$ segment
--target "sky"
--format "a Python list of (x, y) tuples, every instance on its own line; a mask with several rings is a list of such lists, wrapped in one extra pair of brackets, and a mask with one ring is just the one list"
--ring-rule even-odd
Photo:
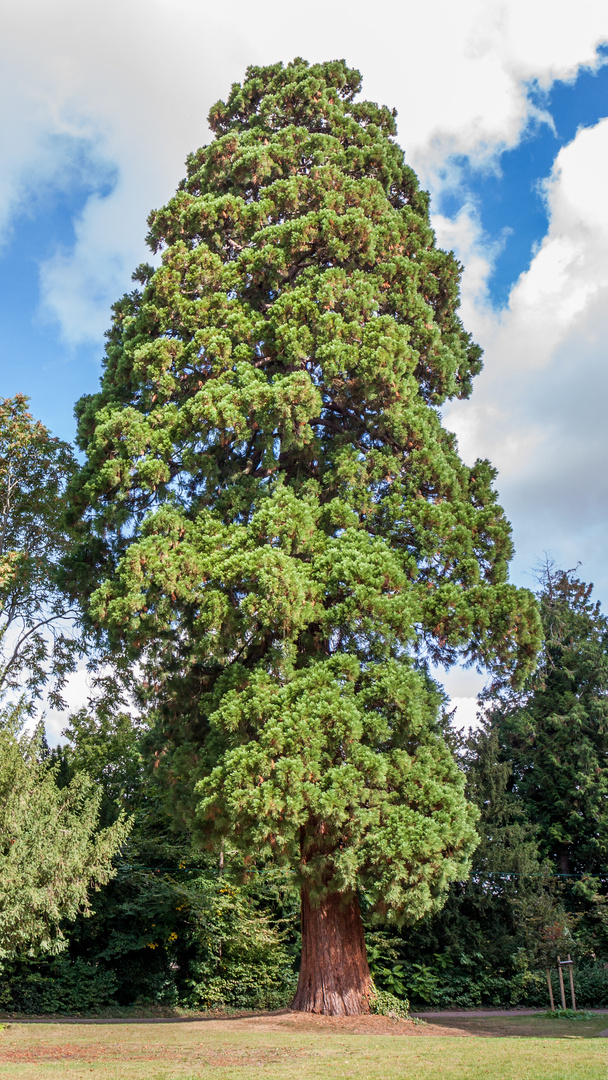
[[(151, 257), (145, 246), (146, 216), (175, 191), (187, 152), (211, 140), (205, 119), (211, 105), (244, 76), (246, 66), (304, 57), (312, 62), (343, 57), (363, 74), (363, 96), (398, 109), (398, 140), (431, 196), (432, 219), (441, 246), (454, 250), (463, 264), (462, 318), (484, 350), (485, 366), (469, 401), (444, 406), (444, 423), (457, 433), (463, 458), (489, 457), (498, 470), (497, 488), (512, 524), (516, 550), (511, 577), (516, 583), (535, 588), (535, 569), (546, 556), (595, 583), (598, 598), (608, 605), (608, 74), (608, 5), (602, 0), (504, 0), (386, 0), (380, 4), (311, 0), (304, 6), (269, 0), (218, 5), (205, 0), (30, 0), (0, 0), (0, 326), (1, 396), (28, 393), (34, 414), (64, 439), (74, 438), (73, 406), (79, 395), (96, 390), (112, 302), (131, 287), (132, 268)], [(444, 679), (462, 724), (473, 718), (482, 676), (455, 670)], [(74, 700), (84, 691), (84, 672), (74, 681)]]

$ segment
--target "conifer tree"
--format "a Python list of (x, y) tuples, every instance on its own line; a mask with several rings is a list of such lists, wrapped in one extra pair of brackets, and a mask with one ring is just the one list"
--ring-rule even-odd
[(529, 821), (537, 826), (540, 852), (551, 860), (557, 873), (599, 874), (608, 868), (608, 619), (592, 596), (593, 586), (580, 581), (573, 571), (563, 571), (548, 565), (543, 570), (538, 599), (545, 639), (538, 667), (519, 694), (507, 689), (501, 706), (492, 713), (492, 721), (503, 748), (503, 755), (512, 762), (513, 774), (511, 784)]
[(101, 792), (84, 772), (76, 774), (68, 785), (60, 788), (56, 782), (56, 771), (40, 755), (41, 742), (38, 731), (33, 738), (22, 732), (21, 716), (24, 708), (5, 709), (0, 715), (0, 960), (17, 955), (60, 952), (66, 945), (62, 924), (80, 914), (92, 915), (89, 892), (108, 882), (116, 873), (113, 861), (129, 833), (130, 825), (121, 814), (111, 827), (98, 829)]
[(371, 986), (359, 908), (360, 896), (379, 919), (408, 923), (441, 906), (450, 882), (466, 874), (476, 835), (462, 780), (437, 723), (443, 696), (428, 674), (427, 660), (449, 664), (459, 657), (523, 677), (533, 664), (539, 636), (534, 598), (507, 583), (511, 533), (492, 487), (494, 472), (487, 461), (465, 468), (437, 410), (447, 398), (468, 396), (481, 356), (458, 318), (460, 268), (454, 256), (436, 248), (427, 200), (395, 139), (395, 113), (358, 99), (361, 77), (341, 60), (312, 66), (301, 60), (248, 70), (245, 81), (209, 112), (214, 141), (188, 157), (186, 177), (166, 206), (151, 214), (149, 242), (163, 264), (137, 268), (140, 288), (116, 303), (100, 393), (79, 401), (79, 443), (87, 459), (72, 490), (73, 519), (82, 539), (70, 571), (88, 599), (89, 616), (116, 647), (137, 658), (157, 714), (156, 754), (181, 808), (192, 815), (201, 844), (228, 838), (250, 859), (267, 854), (292, 866), (301, 886), (303, 951), (295, 1008), (339, 1014), (367, 1011)]

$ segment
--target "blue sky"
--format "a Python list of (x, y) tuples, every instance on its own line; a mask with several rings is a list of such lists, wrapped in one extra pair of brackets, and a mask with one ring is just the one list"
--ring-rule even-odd
[[(102, 0), (94, 6), (71, 0), (26, 0), (5, 9), (0, 54), (0, 289), (2, 395), (29, 394), (33, 411), (60, 437), (74, 438), (73, 405), (78, 396), (96, 389), (111, 303), (130, 285), (131, 270), (145, 257), (146, 214), (173, 194), (188, 151), (210, 139), (205, 120), (210, 105), (252, 64), (303, 55), (313, 61), (342, 55), (363, 72), (365, 96), (398, 108), (399, 142), (432, 195), (433, 220), (441, 246), (452, 247), (464, 264), (462, 315), (465, 323), (485, 350), (485, 368), (468, 403), (445, 406), (444, 421), (457, 432), (464, 459), (487, 456), (498, 466), (500, 497), (513, 524), (516, 549), (512, 578), (530, 585), (532, 568), (547, 551), (561, 566), (582, 563), (582, 576), (595, 581), (599, 597), (608, 604), (608, 438), (605, 421), (608, 374), (608, 289), (608, 10), (604, 2), (547, 0), (430, 0), (425, 4), (387, 0), (379, 13), (360, 0), (309, 0), (305, 22), (278, 0), (263, 0), (253, 9), (242, 0), (220, 9), (208, 0)], [(455, 697), (470, 700), (476, 685), (468, 674), (450, 688)]]
[[(64, 341), (57, 322), (41, 305), (40, 266), (58, 252), (71, 250), (76, 240), (75, 225), (90, 198), (108, 199), (118, 183), (118, 166), (97, 156), (95, 145), (87, 139), (74, 136), (58, 139), (53, 157), (61, 161), (62, 169), (26, 195), (12, 217), (0, 255), (0, 316), (3, 328), (0, 362), (5, 397), (21, 390), (31, 397), (33, 411), (57, 434), (69, 440), (74, 437), (73, 404), (79, 395), (96, 389), (104, 336), (99, 330), (94, 341)], [(536, 109), (516, 146), (497, 153), (489, 164), (472, 161), (466, 154), (446, 157), (445, 173), (456, 170), (457, 180), (433, 192), (433, 210), (454, 219), (466, 204), (474, 207), (486, 243), (496, 251), (488, 284), (490, 301), (498, 310), (506, 305), (513, 283), (529, 267), (533, 252), (547, 232), (548, 214), (542, 184), (549, 177), (559, 149), (571, 141), (581, 127), (591, 127), (608, 114), (608, 63), (595, 70), (583, 67), (572, 80), (558, 80), (544, 92), (532, 83), (526, 90)], [(608, 46), (597, 51), (608, 62)], [(146, 211), (142, 206), (142, 250)], [(123, 288), (129, 288), (128, 275), (124, 275)], [(107, 324), (111, 316), (107, 305)]]
[(556, 81), (547, 92), (533, 84), (528, 87), (529, 98), (539, 112), (533, 115), (517, 146), (501, 153), (491, 167), (479, 170), (464, 155), (454, 159), (460, 170), (459, 183), (455, 188), (439, 192), (435, 208), (450, 217), (456, 216), (468, 197), (478, 210), (480, 223), (490, 242), (496, 244), (497, 252), (488, 284), (492, 302), (498, 309), (507, 303), (512, 286), (522, 272), (528, 269), (534, 250), (547, 232), (548, 216), (542, 183), (549, 176), (559, 150), (572, 141), (581, 127), (591, 127), (608, 114), (608, 50), (605, 46), (597, 51), (606, 64), (597, 70), (583, 69), (570, 81)]
[(41, 309), (40, 265), (59, 250), (71, 248), (75, 238), (74, 224), (89, 198), (95, 193), (102, 199), (112, 192), (117, 177), (102, 163), (92, 160), (91, 148), (85, 140), (71, 139), (58, 150), (62, 160), (68, 157), (71, 167), (58, 178), (50, 177), (48, 185), (27, 194), (25, 202), (12, 217), (5, 242), (0, 251), (0, 321), (3, 328), (0, 350), (1, 394), (6, 397), (22, 392), (30, 397), (32, 410), (56, 435), (71, 441), (74, 437), (73, 407), (77, 398), (96, 389), (103, 349), (103, 335), (95, 342), (69, 344), (62, 340), (57, 322)]

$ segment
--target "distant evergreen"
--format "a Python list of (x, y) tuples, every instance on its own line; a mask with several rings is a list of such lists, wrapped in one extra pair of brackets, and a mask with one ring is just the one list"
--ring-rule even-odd
[(492, 721), (513, 767), (512, 786), (528, 820), (538, 826), (539, 848), (560, 874), (608, 872), (608, 620), (592, 597), (592, 586), (579, 581), (572, 572), (545, 567), (539, 597), (544, 639), (538, 668), (528, 680), (522, 694), (514, 694), (505, 688), (501, 707)]

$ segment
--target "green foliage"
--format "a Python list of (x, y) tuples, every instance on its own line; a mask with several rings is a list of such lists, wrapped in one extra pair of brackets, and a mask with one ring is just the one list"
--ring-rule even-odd
[[(136, 1004), (184, 1006), (192, 1008), (239, 1007), (284, 1007), (292, 997), (295, 987), (293, 956), (272, 911), (266, 910), (252, 887), (228, 885), (211, 864), (202, 870), (140, 869), (125, 859), (119, 866), (115, 880), (103, 891), (93, 919), (77, 924), (70, 940), (70, 954), (75, 961), (83, 962), (108, 975), (111, 994), (106, 1004), (131, 1005)], [(137, 854), (132, 843), (129, 855)]]
[[(499, 969), (492, 961), (492, 951), (487, 949), (483, 952), (466, 951), (468, 944), (463, 932), (462, 953), (439, 952), (433, 955), (416, 949), (418, 941), (392, 939), (381, 953), (375, 952), (373, 934), (368, 949), (375, 987), (403, 1001), (408, 1001), (416, 1010), (433, 1009), (496, 1007), (545, 1007), (549, 1000), (545, 968), (535, 955), (519, 943), (512, 931), (509, 945), (513, 953)], [(574, 968), (576, 999), (582, 1007), (602, 1007), (608, 1000), (608, 963), (586, 960)], [(559, 1001), (559, 985), (555, 961), (551, 960), (551, 973), (555, 999)], [(417, 962), (408, 958), (413, 954), (421, 957)], [(432, 922), (440, 922), (442, 916), (435, 916)], [(423, 934), (419, 928), (419, 941)]]
[(39, 1013), (70, 1013), (95, 1012), (103, 1008), (138, 1005), (179, 1007), (197, 1009), (230, 1008), (284, 1008), (293, 997), (297, 980), (293, 953), (272, 912), (264, 910), (253, 888), (229, 886), (209, 867), (205, 873), (190, 873), (186, 881), (177, 879), (184, 876), (134, 870), (123, 863), (114, 881), (102, 892), (92, 919), (78, 921), (69, 934), (69, 950), (56, 958), (41, 962), (22, 960), (4, 965), (0, 983), (0, 1007), (6, 1010)]
[[(370, 674), (354, 658), (339, 656), (307, 667), (282, 686), (270, 675), (261, 672), (250, 678), (248, 688), (233, 690), (220, 681), (207, 744), (208, 776), (198, 784), (197, 830), (206, 832), (211, 818), (216, 834), (231, 834), (245, 851), (291, 856), (295, 862), (294, 840), (309, 823), (323, 822), (323, 831), (303, 851), (302, 875), (310, 887), (321, 890), (331, 877), (334, 887), (344, 892), (361, 887), (375, 911), (413, 921), (426, 910), (441, 904), (447, 884), (462, 868), (464, 838), (470, 836), (469, 815), (461, 795), (461, 776), (434, 724), (437, 694), (417, 673), (392, 660)], [(412, 884), (412, 865), (416, 865), (416, 885)], [(230, 677), (239, 679), (233, 667)]]
[(577, 952), (574, 931), (581, 916), (565, 910), (563, 899), (563, 887), (548, 878), (537, 892), (519, 897), (513, 902), (521, 921), (523, 939), (528, 956), (536, 958), (541, 966), (550, 966), (555, 964), (560, 954), (564, 956), (570, 952)]
[[(546, 1008), (550, 1002), (545, 969), (539, 967), (536, 959), (527, 955), (523, 947), (516, 950), (510, 962), (501, 969), (496, 969), (483, 954), (462, 954), (452, 959), (439, 954), (423, 963), (402, 962), (398, 966), (398, 990), (394, 991), (396, 997), (409, 1000), (410, 1006), (416, 1010), (441, 1009), (512, 1008), (519, 1007)], [(574, 979), (577, 1007), (583, 1009), (608, 1007), (608, 963), (604, 960), (585, 959), (574, 967)], [(556, 967), (551, 967), (551, 973), (554, 1001), (560, 1001), (559, 983)], [(373, 968), (374, 982), (379, 987), (384, 985), (383, 972)], [(569, 986), (566, 982), (566, 993), (569, 1000)]]
[[(594, 961), (586, 961), (574, 968), (574, 979), (577, 1008), (591, 1008), (608, 1007), (608, 961), (599, 959)], [(554, 997), (558, 1001), (557, 978), (554, 978)]]
[[(439, 955), (426, 963), (407, 963), (402, 966), (402, 980), (405, 994), (414, 1008), (418, 1009), (441, 1008), (473, 1008), (485, 1005), (497, 1006), (503, 1004), (512, 1004), (513, 980), (507, 973), (493, 970), (484, 957), (464, 954), (454, 960)], [(546, 998), (546, 986), (545, 982), (545, 996), (542, 1000), (543, 1005)]]
[[(460, 739), (459, 759), (467, 779), (467, 794), (479, 809), (478, 829), (480, 840), (469, 879), (452, 885), (441, 913), (421, 920), (405, 937), (370, 935), (370, 965), (377, 985), (409, 998), (415, 1008), (435, 1008), (526, 1005), (545, 1006), (547, 999), (545, 964), (554, 962), (556, 950), (575, 951), (571, 931), (575, 922), (564, 906), (564, 893), (539, 855), (535, 828), (527, 819), (517, 794), (511, 789), (512, 769), (504, 759), (497, 731), (490, 725)], [(554, 933), (556, 926), (570, 928), (568, 939)]]
[(4, 964), (0, 977), (0, 1007), (3, 1011), (20, 1013), (49, 1014), (61, 1013), (76, 1014), (95, 1012), (116, 1004), (116, 980), (114, 972), (79, 958), (73, 959), (64, 953), (42, 964), (25, 960)]
[(70, 716), (67, 726), (62, 733), (65, 742), (51, 752), (51, 759), (58, 763), (58, 778), (65, 780), (81, 772), (94, 779), (101, 792), (100, 819), (103, 824), (113, 822), (122, 811), (130, 813), (140, 804), (144, 764), (144, 758), (141, 745), (146, 729), (142, 721), (134, 719), (132, 715), (117, 708), (113, 700), (107, 701), (103, 696)]
[[(608, 924), (605, 876), (557, 877), (554, 870), (560, 866), (549, 846), (539, 810), (559, 822), (560, 804), (553, 801), (557, 785), (577, 798), (564, 780), (572, 761), (580, 761), (577, 745), (593, 736), (596, 756), (601, 755), (603, 697), (597, 693), (594, 706), (598, 723), (581, 730), (568, 715), (563, 716), (562, 736), (555, 740), (556, 759), (549, 757), (551, 727), (544, 728), (536, 707), (535, 676), (517, 696), (503, 688), (501, 705), (493, 709), (485, 726), (460, 742), (459, 758), (467, 779), (467, 793), (479, 810), (478, 830), (480, 838), (469, 880), (452, 885), (442, 914), (423, 919), (404, 938), (396, 934), (370, 948), (371, 965), (376, 983), (409, 998), (416, 1008), (526, 1005), (544, 1007), (548, 1001), (545, 967), (551, 967), (555, 999), (560, 1000), (556, 968), (557, 954), (574, 956), (577, 1003), (584, 1007), (600, 1007), (608, 1000)], [(592, 657), (598, 680), (605, 662), (603, 638), (594, 632), (588, 616), (572, 618), (568, 608), (572, 601), (588, 603), (587, 587), (572, 588), (561, 578), (559, 591), (543, 601), (544, 623), (550, 628), (549, 615), (563, 627), (568, 625), (573, 637), (554, 648), (555, 663), (564, 657), (562, 647), (569, 647), (568, 672), (581, 672), (585, 655)], [(536, 717), (534, 733), (525, 744), (522, 738), (514, 765), (512, 733), (520, 709)], [(528, 802), (529, 787), (518, 779), (533, 777), (537, 750), (545, 779), (546, 805), (538, 782), (537, 803)], [(602, 776), (593, 757), (591, 775), (575, 779), (585, 797), (596, 782), (601, 790)], [(542, 696), (549, 681), (559, 685), (558, 672), (543, 656)], [(602, 628), (602, 615), (593, 604), (590, 611)], [(594, 824), (590, 821), (585, 826), (592, 844)], [(574, 749), (570, 759), (565, 749), (568, 737)], [(586, 699), (590, 714), (594, 698), (589, 694)], [(580, 837), (586, 820), (580, 815)], [(573, 631), (578, 625), (580, 636), (576, 641)]]
[(192, 939), (197, 955), (190, 964), (184, 1000), (189, 1006), (207, 1008), (230, 1006), (240, 1008), (284, 1008), (292, 1000), (298, 979), (293, 967), (293, 958), (283, 942), (275, 921), (260, 909), (251, 895), (254, 890), (230, 886), (223, 879), (201, 878), (193, 884), (191, 905)]
[(114, 873), (112, 860), (128, 834), (128, 826), (121, 816), (111, 827), (99, 831), (97, 827), (101, 796), (90, 777), (79, 772), (66, 787), (58, 788), (53, 768), (38, 760), (39, 737), (29, 738), (19, 733), (19, 711), (4, 716), (0, 728), (0, 957), (5, 958), (19, 953), (56, 952), (65, 947), (65, 937), (60, 924), (65, 920), (73, 920), (78, 913), (91, 914), (89, 891), (107, 882)]
[(545, 642), (538, 671), (529, 678), (521, 695), (506, 691), (492, 716), (506, 757), (512, 762), (513, 776), (512, 783), (527, 819), (537, 826), (540, 850), (560, 873), (581, 872), (592, 874), (608, 870), (608, 621), (591, 597), (592, 587), (577, 580), (572, 572), (545, 567), (539, 597)]
[(594, 1014), (583, 1011), (575, 1011), (571, 1008), (564, 1009), (560, 1008), (553, 1011), (549, 1011), (545, 1013), (545, 1017), (553, 1019), (565, 1019), (577, 1021), (587, 1021), (594, 1018)]
[[(132, 830), (115, 862), (116, 875), (96, 896), (94, 913), (88, 918), (78, 917), (66, 932), (67, 950), (52, 960), (20, 960), (4, 966), (0, 1004), (9, 1011), (44, 1012), (93, 1012), (101, 1008), (140, 1005), (193, 1007), (278, 1007), (286, 1005), (294, 993), (294, 940), (290, 930), (295, 918), (293, 887), (281, 874), (256, 875), (237, 884), (219, 873), (218, 858), (193, 854), (190, 835), (173, 829), (155, 773), (146, 770), (140, 744), (146, 727), (121, 713), (112, 714), (102, 699), (95, 709), (80, 711), (69, 720), (66, 745), (52, 754), (54, 771), (67, 786), (85, 765), (100, 804), (100, 817), (112, 823), (125, 808), (131, 816)], [(225, 852), (226, 867), (230, 867), (234, 853)]]
[(72, 670), (80, 647), (70, 625), (75, 613), (58, 585), (57, 566), (68, 550), (68, 537), (63, 522), (66, 483), (74, 473), (75, 463), (71, 447), (52, 436), (27, 410), (27, 397), (19, 395), (11, 399), (0, 399), (0, 695), (12, 690), (23, 696), (30, 711), (50, 676), (49, 701), (57, 709), (63, 706), (61, 691), (68, 673)]
[(409, 1001), (398, 998), (393, 994), (384, 990), (379, 990), (374, 985), (372, 997), (370, 999), (370, 1013), (386, 1016), (397, 1019), (403, 1019), (410, 1020), (409, 1007)]
[(89, 619), (115, 648), (140, 664), (144, 697), (158, 716), (151, 742), (179, 814), (192, 821), (199, 843), (236, 845), (245, 857), (270, 855), (296, 868), (301, 883), (314, 892), (362, 890), (376, 917), (409, 922), (441, 906), (450, 881), (465, 876), (476, 841), (473, 814), (437, 722), (442, 698), (426, 674), (425, 657), (450, 664), (457, 656), (509, 673), (516, 683), (532, 668), (539, 637), (535, 599), (507, 583), (511, 533), (492, 487), (495, 472), (486, 461), (467, 468), (458, 457), (454, 437), (442, 428), (438, 406), (448, 398), (468, 396), (481, 356), (458, 318), (459, 264), (434, 244), (427, 199), (394, 139), (394, 113), (359, 99), (360, 75), (340, 61), (310, 66), (301, 61), (253, 69), (209, 115), (215, 141), (188, 157), (187, 175), (173, 200), (150, 216), (150, 246), (162, 252), (162, 266), (138, 268), (139, 289), (115, 304), (100, 394), (79, 401), (79, 444), (87, 459), (71, 488), (72, 522), (81, 541), (67, 572), (88, 602)]
[[(157, 1006), (252, 1008), (286, 1006), (293, 992), (299, 947), (297, 932), (297, 893), (289, 875), (273, 871), (246, 874), (235, 849), (224, 851), (225, 873), (220, 875), (217, 857), (193, 852), (188, 832), (175, 832), (155, 770), (148, 774), (141, 748), (143, 724), (128, 732), (125, 716), (97, 712), (86, 717), (81, 713), (68, 729), (69, 740), (58, 765), (65, 781), (87, 760), (97, 792), (102, 794), (101, 814), (110, 822), (125, 805), (134, 818), (134, 828), (117, 863), (117, 875), (95, 897), (95, 915), (64, 928), (69, 947), (55, 959), (4, 963), (0, 989), (0, 1005), (8, 1011), (45, 1012), (95, 1012), (104, 1007)], [(545, 960), (552, 966), (555, 1001), (560, 1000), (554, 954), (546, 957), (541, 932), (565, 917), (573, 935), (559, 947), (578, 956), (574, 971), (577, 1002), (581, 1008), (608, 1006), (608, 951), (600, 947), (603, 939), (568, 912), (571, 884), (555, 890), (555, 878), (547, 878), (534, 850), (533, 830), (523, 819), (515, 793), (509, 790), (510, 770), (496, 756), (495, 732), (481, 730), (462, 747), (469, 792), (479, 805), (481, 842), (476, 857), (480, 867), (466, 883), (452, 886), (443, 913), (422, 919), (403, 936), (394, 929), (366, 928), (367, 951), (374, 982), (389, 1014), (398, 1012), (393, 999), (411, 1001), (414, 1008), (548, 1006)], [(518, 866), (529, 871), (530, 877), (491, 878), (489, 874)], [(592, 899), (598, 883), (589, 878), (586, 887)]]
[[(521, 883), (518, 879), (536, 875), (548, 870), (543, 864), (538, 849), (537, 827), (530, 822), (523, 806), (513, 788), (513, 776), (511, 763), (504, 760), (504, 750), (497, 731), (489, 724), (461, 738), (460, 763), (465, 772), (467, 795), (479, 809), (480, 816), (477, 827), (480, 841), (475, 853), (475, 869), (479, 879), (497, 878), (492, 890), (493, 902), (499, 890), (513, 896), (515, 888), (521, 889)], [(480, 892), (479, 903), (484, 903)]]
[(451, 995), (455, 995), (455, 1004), (471, 999), (476, 1004), (509, 1000), (511, 980), (518, 976), (515, 955), (524, 942), (521, 904), (545, 891), (549, 872), (538, 855), (534, 827), (527, 821), (516, 796), (510, 789), (511, 769), (501, 758), (501, 748), (495, 731), (482, 729), (461, 740), (459, 759), (466, 776), (467, 794), (478, 808), (479, 816), (477, 827), (479, 838), (471, 876), (452, 885), (440, 915), (425, 918), (410, 930), (406, 937), (394, 937), (375, 946), (375, 941), (370, 941), (370, 956), (374, 977), (380, 986), (393, 989), (387, 980), (398, 965), (402, 989), (396, 992), (408, 995), (417, 1006), (441, 1000), (449, 1005)]

